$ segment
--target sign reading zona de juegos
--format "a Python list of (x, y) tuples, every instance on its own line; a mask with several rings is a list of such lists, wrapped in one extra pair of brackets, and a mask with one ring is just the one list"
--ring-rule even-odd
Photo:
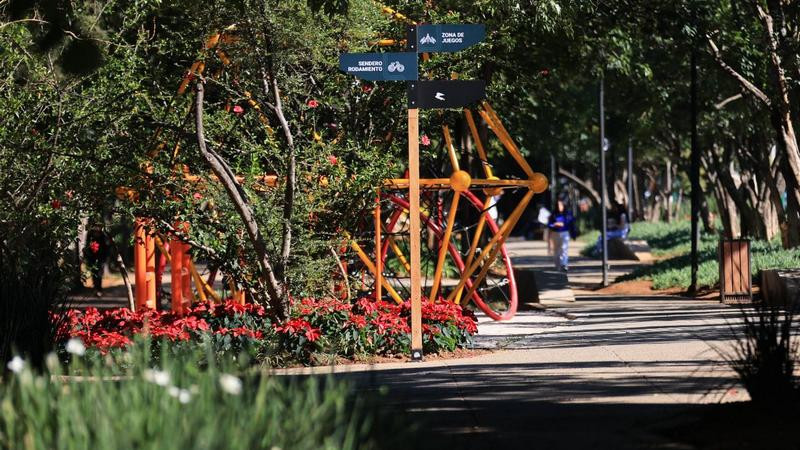
[(485, 27), (481, 24), (443, 24), (437, 25), (430, 24), (426, 25), (418, 25), (417, 30), (418, 52), (454, 52), (459, 51), (481, 42), (485, 37)]
[(375, 81), (409, 81), (418, 79), (418, 55), (413, 52), (392, 52), (388, 53), (348, 53), (339, 55), (340, 70), (364, 80)]

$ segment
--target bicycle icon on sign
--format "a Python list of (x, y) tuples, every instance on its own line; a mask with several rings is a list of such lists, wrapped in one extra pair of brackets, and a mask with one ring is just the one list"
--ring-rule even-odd
[(395, 71), (400, 73), (404, 72), (405, 68), (405, 66), (398, 61), (394, 61), (388, 65), (388, 71), (391, 72), (395, 72)]

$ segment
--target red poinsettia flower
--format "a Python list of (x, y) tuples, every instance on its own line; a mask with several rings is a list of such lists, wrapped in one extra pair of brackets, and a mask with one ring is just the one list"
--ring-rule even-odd
[(373, 89), (373, 87), (371, 85), (367, 84), (363, 84), (361, 87), (361, 88), (364, 93), (368, 93), (372, 91)]
[(305, 330), (305, 335), (308, 340), (312, 342), (316, 341), (321, 335), (320, 330), (319, 328), (309, 328)]
[(53, 199), (51, 202), (51, 207), (54, 209), (60, 209), (62, 205), (59, 199)]
[(91, 252), (96, 253), (98, 252), (100, 248), (100, 244), (98, 242), (94, 241), (92, 241), (89, 245), (89, 250), (90, 248)]
[(338, 162), (338, 158), (334, 155), (329, 155), (328, 158), (329, 163), (332, 165), (336, 165)]
[(364, 316), (363, 315), (353, 314), (351, 313), (349, 317), (349, 322), (357, 328), (360, 329), (364, 328), (367, 324), (367, 322)]
[(319, 102), (316, 100), (312, 99), (307, 102), (307, 106), (311, 108), (316, 108), (319, 106)]
[(428, 146), (431, 144), (431, 140), (430, 139), (427, 135), (423, 134), (421, 138), (421, 144), (424, 146)]

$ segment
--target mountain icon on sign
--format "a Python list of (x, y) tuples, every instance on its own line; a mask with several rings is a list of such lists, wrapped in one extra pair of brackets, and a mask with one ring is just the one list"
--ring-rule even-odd
[(436, 43), (436, 39), (434, 38), (428, 33), (420, 40), (420, 43), (424, 45), (427, 44), (434, 44)]

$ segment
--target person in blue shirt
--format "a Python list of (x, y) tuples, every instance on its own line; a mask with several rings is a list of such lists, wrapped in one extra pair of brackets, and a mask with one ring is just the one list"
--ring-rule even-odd
[(555, 268), (566, 272), (568, 269), (568, 251), (570, 238), (574, 233), (574, 219), (570, 211), (567, 209), (564, 201), (560, 199), (557, 202), (556, 208), (550, 216), (548, 222), (548, 227), (551, 231), (551, 235), (553, 240), (553, 255)]

